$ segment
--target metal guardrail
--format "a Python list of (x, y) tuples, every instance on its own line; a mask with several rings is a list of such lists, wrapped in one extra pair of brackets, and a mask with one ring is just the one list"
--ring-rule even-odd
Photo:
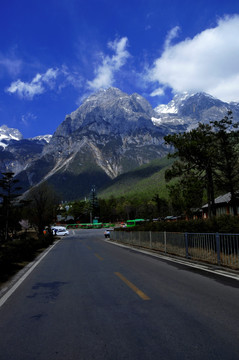
[(229, 267), (233, 269), (239, 269), (239, 234), (204, 233), (182, 233), (160, 232), (130, 231), (112, 231), (110, 237), (112, 241), (114, 241), (133, 246), (141, 247), (162, 252), (166, 254), (172, 254), (188, 258), (189, 259), (207, 262), (213, 264)]

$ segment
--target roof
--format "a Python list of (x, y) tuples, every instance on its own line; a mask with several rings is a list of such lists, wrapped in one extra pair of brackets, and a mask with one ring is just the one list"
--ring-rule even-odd
[[(229, 192), (223, 195), (218, 196), (220, 197), (215, 198), (215, 204), (219, 204), (228, 203), (231, 201), (231, 193)], [(206, 204), (201, 207), (203, 208), (207, 208), (208, 206), (208, 204)]]

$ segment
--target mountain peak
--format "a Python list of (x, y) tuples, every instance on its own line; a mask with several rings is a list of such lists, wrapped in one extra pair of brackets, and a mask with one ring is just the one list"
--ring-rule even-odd
[(4, 147), (5, 148), (11, 140), (16, 140), (18, 141), (22, 139), (23, 137), (19, 130), (14, 128), (9, 128), (9, 127), (5, 125), (1, 125), (3, 126), (0, 126), (0, 146)]
[(49, 143), (52, 137), (52, 135), (48, 134), (44, 135), (40, 135), (29, 139), (30, 140), (34, 140), (42, 142), (41, 141), (48, 143)]
[(95, 102), (99, 101), (100, 102), (106, 100), (114, 99), (123, 96), (127, 96), (127, 94), (123, 92), (119, 89), (114, 87), (110, 87), (107, 89), (103, 89), (103, 88), (96, 92), (92, 94), (86, 99), (85, 100), (82, 105), (89, 102)]
[(113, 133), (124, 134), (128, 133), (140, 128), (150, 129), (153, 125), (151, 119), (154, 114), (154, 112), (151, 106), (145, 98), (136, 93), (129, 95), (117, 88), (111, 87), (107, 89), (102, 89), (88, 97), (79, 108), (66, 117), (62, 124), (58, 128), (53, 136), (60, 136), (63, 134), (66, 136), (72, 134), (76, 131), (85, 133), (94, 132), (100, 135), (104, 134), (109, 135)]
[(223, 119), (229, 109), (233, 111), (234, 118), (239, 119), (239, 109), (238, 104), (228, 104), (204, 92), (190, 93), (185, 92), (181, 94), (180, 93), (176, 94), (172, 100), (166, 105), (162, 104), (155, 108), (155, 111), (158, 117), (153, 119), (154, 124), (158, 126), (164, 125), (169, 127), (172, 126), (181, 131), (189, 130), (196, 127), (199, 122), (208, 123), (211, 121)]

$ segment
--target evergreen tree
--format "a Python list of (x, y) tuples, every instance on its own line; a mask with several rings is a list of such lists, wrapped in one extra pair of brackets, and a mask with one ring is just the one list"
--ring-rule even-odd
[(158, 194), (155, 194), (152, 199), (152, 201), (156, 203), (157, 215), (161, 217), (166, 217), (169, 210), (169, 206), (167, 200), (163, 198), (160, 198)]
[(173, 164), (172, 169), (166, 172), (165, 176), (167, 180), (172, 179), (173, 177), (193, 175), (201, 182), (202, 186), (206, 188), (209, 211), (209, 216), (215, 215), (214, 188), (215, 159), (216, 155), (216, 151), (212, 133), (212, 129), (210, 125), (199, 123), (198, 127), (188, 132), (165, 136), (165, 140), (167, 144), (171, 145), (175, 148), (175, 152), (169, 156), (180, 159)]
[(90, 221), (88, 220), (89, 216), (89, 211), (90, 211), (89, 207), (90, 207), (89, 201), (81, 200), (77, 201), (74, 201), (76, 202), (72, 203), (69, 209), (68, 214), (74, 217), (74, 222), (79, 221), (84, 223)]
[(16, 204), (16, 200), (20, 195), (19, 191), (22, 189), (18, 186), (19, 180), (14, 179), (14, 172), (3, 172), (0, 181), (0, 187), (2, 190), (0, 194), (1, 202), (0, 211), (2, 240), (7, 241), (9, 237), (9, 231), (13, 232), (19, 225), (19, 221), (20, 219), (18, 215)]
[(216, 174), (216, 179), (218, 187), (223, 191), (231, 193), (231, 201), (234, 215), (238, 215), (237, 206), (237, 192), (239, 185), (239, 150), (238, 146), (239, 140), (239, 131), (237, 130), (239, 127), (239, 123), (233, 123), (233, 119), (232, 112), (228, 111), (227, 115), (223, 119), (219, 121), (215, 121), (211, 122), (212, 127), (214, 132), (214, 143), (217, 153), (215, 158), (216, 164), (218, 171)]

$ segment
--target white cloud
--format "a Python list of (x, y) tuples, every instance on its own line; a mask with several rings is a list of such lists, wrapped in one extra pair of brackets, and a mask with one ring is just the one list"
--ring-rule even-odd
[[(156, 60), (148, 73), (148, 80), (158, 83), (160, 96), (162, 88), (167, 86), (171, 88), (176, 92), (191, 91), (204, 91), (224, 101), (239, 101), (239, 35), (239, 15), (228, 17), (219, 20), (216, 27), (208, 29), (200, 33), (192, 39), (188, 39), (171, 46), (171, 41), (178, 33), (178, 26), (170, 31), (166, 39), (164, 51), (161, 57)], [(151, 95), (153, 96), (158, 95), (156, 89)]]
[(21, 98), (29, 99), (30, 101), (35, 96), (43, 93), (49, 88), (53, 89), (55, 82), (53, 81), (57, 78), (59, 70), (50, 68), (43, 74), (37, 74), (33, 79), (31, 82), (24, 82), (20, 80), (18, 80), (12, 83), (6, 90), (7, 92), (11, 93), (15, 93)]
[(115, 53), (112, 57), (108, 56), (102, 56), (101, 64), (99, 64), (95, 71), (95, 78), (91, 81), (86, 82), (90, 90), (97, 90), (101, 88), (105, 88), (111, 86), (114, 81), (114, 75), (116, 71), (117, 71), (125, 64), (126, 60), (130, 55), (126, 49), (128, 40), (127, 37), (124, 37), (119, 40), (115, 40), (114, 42), (109, 42), (107, 46), (115, 52)]
[(162, 88), (157, 88), (157, 89), (153, 91), (150, 95), (153, 96), (160, 96), (164, 95), (164, 89)]
[(20, 71), (22, 67), (22, 60), (18, 58), (17, 57), (15, 54), (15, 49), (13, 48), (14, 49), (10, 49), (7, 54), (0, 53), (0, 68), (4, 69), (5, 70), (12, 76), (16, 76)]
[(0, 65), (7, 69), (8, 73), (13, 76), (19, 73), (21, 68), (22, 64), (21, 60), (8, 58), (0, 55)]
[(29, 112), (28, 113), (21, 116), (21, 121), (25, 126), (29, 126), (30, 121), (31, 122), (34, 122), (37, 118), (37, 116)]
[(62, 65), (61, 70), (60, 68), (60, 73), (62, 76), (61, 81), (59, 86), (59, 90), (61, 90), (66, 87), (70, 85), (77, 89), (80, 89), (82, 86), (84, 80), (83, 76), (76, 71), (71, 71), (66, 65)]
[(164, 46), (166, 50), (167, 49), (170, 47), (172, 40), (178, 36), (178, 33), (180, 29), (177, 25), (176, 27), (172, 28), (168, 33), (166, 38)]

